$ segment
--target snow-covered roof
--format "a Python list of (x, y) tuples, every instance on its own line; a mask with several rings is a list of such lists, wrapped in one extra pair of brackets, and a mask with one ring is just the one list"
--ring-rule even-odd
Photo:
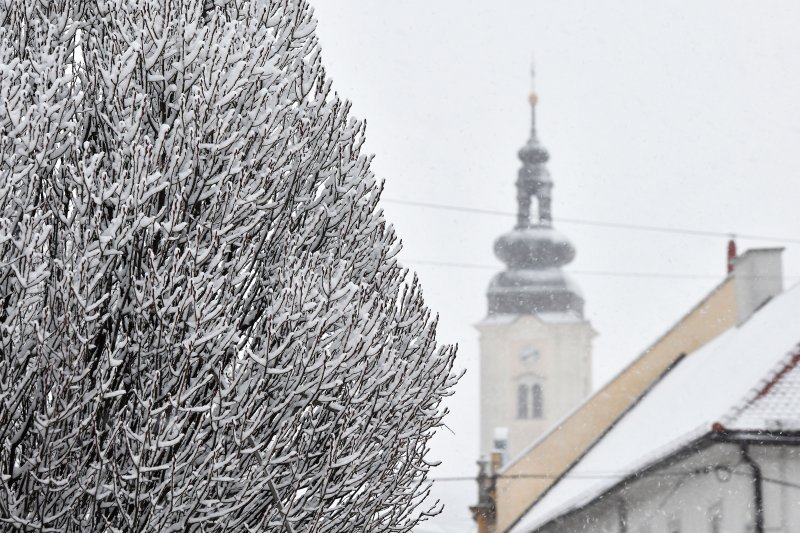
[(721, 423), (726, 429), (742, 431), (760, 431), (767, 430), (800, 431), (800, 346), (797, 346), (750, 394), (741, 405), (736, 407)]
[(557, 323), (567, 323), (582, 322), (586, 320), (574, 311), (565, 311), (563, 312), (541, 312), (536, 315), (539, 319), (546, 323), (556, 324)]
[(496, 314), (487, 316), (476, 325), (479, 326), (501, 326), (513, 323), (524, 316), (532, 316), (538, 319), (542, 322), (551, 324), (584, 322), (586, 320), (576, 312), (571, 310), (560, 312), (543, 312), (530, 315), (510, 314)]
[[(759, 397), (752, 391), (765, 388), (765, 382), (759, 378), (773, 379), (800, 341), (800, 320), (796, 312), (800, 305), (800, 284), (773, 299), (741, 326), (729, 330), (682, 360), (646, 393), (566, 474), (542, 499), (523, 515), (512, 529), (512, 533), (528, 532), (569, 510), (579, 507), (670, 450), (676, 449), (710, 430), (715, 422), (728, 421), (753, 429), (775, 416), (769, 409), (776, 408), (775, 413), (785, 413), (783, 424), (796, 420), (800, 407), (797, 391), (789, 395), (790, 387), (800, 387), (800, 371), (795, 366), (771, 387), (769, 393)], [(753, 399), (745, 408), (741, 408), (743, 398)], [(732, 418), (737, 411), (741, 416)]]
[(521, 316), (517, 314), (493, 314), (489, 315), (476, 324), (479, 326), (501, 326), (510, 324), (514, 322)]

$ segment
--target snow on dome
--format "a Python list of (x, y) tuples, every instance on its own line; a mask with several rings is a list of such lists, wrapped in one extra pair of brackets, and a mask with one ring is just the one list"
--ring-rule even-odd
[(571, 262), (575, 256), (575, 249), (563, 234), (548, 226), (535, 226), (527, 228), (516, 229), (499, 237), (495, 243), (494, 249), (496, 256), (512, 269), (560, 267)]

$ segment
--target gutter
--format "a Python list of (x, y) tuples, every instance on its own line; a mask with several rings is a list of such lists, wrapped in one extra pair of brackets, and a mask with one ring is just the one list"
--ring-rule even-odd
[(755, 513), (754, 520), (754, 533), (764, 533), (764, 513), (763, 490), (763, 482), (761, 469), (757, 462), (750, 456), (747, 444), (741, 443), (739, 446), (742, 453), (742, 457), (744, 462), (749, 465), (752, 471), (753, 479), (753, 493)]
[(771, 446), (800, 445), (800, 431), (764, 431), (742, 430), (729, 430), (717, 422), (712, 426), (713, 430), (712, 437), (713, 441), (729, 443), (739, 447), (743, 462), (749, 466), (752, 472), (753, 494), (753, 504), (755, 511), (753, 529), (754, 533), (765, 533), (764, 516), (764, 504), (763, 489), (764, 481), (761, 468), (757, 461), (750, 455), (749, 450), (752, 445), (763, 446)]
[(718, 441), (732, 443), (740, 445), (749, 444), (764, 446), (776, 446), (791, 445), (800, 446), (800, 432), (780, 430), (776, 431), (752, 430), (732, 430), (725, 428), (718, 424), (714, 425), (714, 436)]

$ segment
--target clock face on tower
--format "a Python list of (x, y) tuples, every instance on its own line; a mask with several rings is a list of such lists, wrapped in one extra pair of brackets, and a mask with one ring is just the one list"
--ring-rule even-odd
[(520, 355), (520, 359), (524, 366), (529, 367), (533, 366), (539, 359), (540, 355), (538, 349), (532, 346), (529, 346), (522, 350)]

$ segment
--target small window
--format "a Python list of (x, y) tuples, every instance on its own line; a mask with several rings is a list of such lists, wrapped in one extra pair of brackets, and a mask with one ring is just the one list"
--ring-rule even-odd
[(523, 419), (527, 419), (529, 417), (528, 402), (528, 386), (524, 384), (520, 384), (518, 387), (517, 404), (517, 418)]
[(533, 418), (543, 418), (543, 395), (542, 388), (540, 384), (534, 384), (531, 389), (532, 399), (532, 414)]

